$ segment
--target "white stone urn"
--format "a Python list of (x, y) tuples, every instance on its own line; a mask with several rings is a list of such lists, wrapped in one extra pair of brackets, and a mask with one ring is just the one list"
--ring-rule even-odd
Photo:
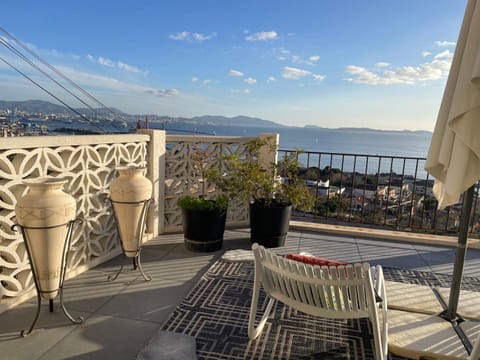
[(30, 250), (31, 267), (37, 278), (37, 284), (40, 295), (46, 299), (54, 299), (58, 294), (61, 280), (63, 258), (67, 237), (67, 232), (71, 221), (75, 220), (76, 212), (76, 202), (74, 198), (63, 191), (63, 186), (68, 180), (50, 177), (41, 177), (36, 179), (27, 180), (23, 182), (28, 188), (28, 192), (16, 203), (15, 210), (17, 222), (23, 229), (24, 238)]
[(152, 197), (152, 183), (145, 175), (146, 167), (123, 166), (116, 168), (119, 176), (113, 180), (110, 186), (110, 195), (116, 218), (119, 235), (121, 240), (124, 253), (127, 257), (136, 257), (141, 243), (143, 234), (139, 232), (144, 228), (142, 223), (145, 219), (146, 203)]

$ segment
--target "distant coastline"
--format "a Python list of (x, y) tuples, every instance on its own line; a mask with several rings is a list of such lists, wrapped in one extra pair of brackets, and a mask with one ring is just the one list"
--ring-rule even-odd
[(343, 127), (331, 128), (314, 125), (304, 125), (303, 128), (308, 129), (313, 129), (334, 130), (359, 131), (382, 132), (396, 132), (415, 133), (419, 133), (432, 134), (432, 131), (424, 130), (413, 130), (405, 129), (401, 130), (381, 129), (372, 128), (364, 127)]
[[(55, 134), (60, 135), (75, 135), (134, 132), (137, 125), (145, 127), (147, 118), (149, 123), (149, 128), (165, 130), (169, 135), (195, 135), (255, 137), (263, 133), (275, 133), (280, 135), (280, 150), (291, 150), (296, 149), (308, 152), (324, 154), (323, 159), (328, 159), (331, 155), (335, 165), (343, 155), (354, 156), (361, 156), (410, 158), (422, 160), (426, 157), (432, 133), (427, 131), (397, 130), (382, 130), (363, 127), (359, 128), (346, 127), (334, 128), (327, 128), (313, 125), (301, 126), (285, 126), (266, 120), (241, 116), (230, 118), (219, 116), (202, 116), (188, 119), (146, 115), (123, 115), (112, 118), (112, 114), (103, 115), (99, 114), (91, 121), (86, 121), (66, 112), (64, 108), (58, 106), (48, 107), (50, 111), (61, 109), (62, 113), (44, 113), (42, 105), (51, 106), (55, 104), (34, 101), (35, 109), (40, 112), (31, 113), (19, 107), (6, 112), (0, 101), (0, 117), (4, 116), (4, 122), (13, 128), (21, 125), (26, 134), (35, 135)], [(424, 175), (423, 166), (419, 165), (418, 169), (408, 168), (408, 174)]]
[[(93, 115), (91, 109), (83, 108), (77, 108), (76, 111), (89, 117), (93, 116), (96, 122), (101, 121), (123, 121), (129, 124), (129, 127), (135, 127), (137, 121), (144, 122), (147, 117), (150, 123), (157, 123), (168, 125), (181, 123), (203, 125), (248, 127), (258, 127), (268, 129), (286, 129), (291, 128), (306, 129), (351, 131), (388, 132), (420, 133), (431, 134), (431, 131), (423, 130), (394, 130), (378, 129), (362, 127), (344, 127), (330, 128), (311, 124), (302, 126), (288, 125), (284, 125), (276, 122), (255, 117), (241, 116), (229, 117), (218, 115), (205, 115), (188, 118), (149, 114), (127, 114), (115, 108), (109, 109), (102, 108), (94, 109)], [(62, 106), (47, 101), (39, 100), (15, 101), (8, 101), (0, 100), (0, 121), (13, 117), (21, 119), (24, 118), (34, 120), (56, 119), (61, 120), (67, 123), (74, 122), (78, 116)]]

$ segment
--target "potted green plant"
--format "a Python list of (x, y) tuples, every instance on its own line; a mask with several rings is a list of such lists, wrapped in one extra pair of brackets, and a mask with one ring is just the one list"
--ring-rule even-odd
[(200, 184), (201, 190), (199, 195), (187, 195), (183, 196), (177, 201), (177, 205), (181, 207), (182, 211), (182, 222), (184, 234), (184, 243), (187, 249), (194, 251), (208, 252), (215, 251), (221, 248), (223, 244), (223, 238), (225, 227), (228, 204), (228, 198), (223, 194), (210, 195), (207, 189), (209, 167), (212, 163), (216, 163), (214, 156), (205, 149), (197, 147), (192, 149), (191, 160), (193, 176), (196, 178), (196, 184)]
[(251, 236), (251, 241), (258, 243), (266, 247), (274, 247), (283, 246), (288, 230), (292, 209), (299, 208), (303, 210), (308, 210), (312, 208), (315, 200), (314, 196), (305, 184), (305, 180), (299, 177), (298, 173), (299, 167), (298, 155), (299, 151), (287, 155), (277, 162), (266, 163), (260, 155), (266, 151), (276, 151), (276, 144), (271, 141), (263, 139), (254, 139), (247, 143), (245, 153), (241, 156), (234, 154), (226, 156), (226, 174), (209, 174), (209, 178), (216, 183), (221, 190), (231, 198), (240, 196), (249, 204)]

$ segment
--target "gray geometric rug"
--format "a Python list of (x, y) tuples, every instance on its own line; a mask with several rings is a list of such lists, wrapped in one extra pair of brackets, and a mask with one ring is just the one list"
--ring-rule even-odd
[[(326, 359), (373, 359), (373, 337), (370, 324), (367, 320), (336, 320), (314, 317), (295, 311), (279, 302), (275, 303), (273, 312), (259, 337), (251, 342), (248, 338), (247, 330), (254, 271), (252, 262), (233, 262), (218, 260), (206, 273), (190, 293), (176, 309), (162, 329), (195, 337), (197, 344), (197, 354), (199, 359), (280, 359), (285, 360)], [(431, 285), (431, 282), (449, 286), (450, 279), (445, 275), (438, 276), (427, 273), (384, 268), (385, 279), (390, 280)], [(266, 307), (265, 297), (262, 293), (258, 307)], [(391, 356), (391, 360), (403, 358)], [(466, 283), (478, 289), (477, 285)]]

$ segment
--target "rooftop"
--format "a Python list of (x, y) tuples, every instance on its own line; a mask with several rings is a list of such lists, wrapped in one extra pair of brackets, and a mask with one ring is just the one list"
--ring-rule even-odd
[[(82, 325), (74, 325), (62, 314), (56, 298), (54, 313), (48, 312), (48, 302), (44, 302), (38, 323), (31, 334), (25, 338), (20, 337), (20, 331), (29, 327), (35, 314), (36, 297), (0, 315), (0, 351), (3, 359), (33, 360), (58, 359), (132, 359), (140, 352), (163, 326), (178, 304), (183, 300), (206, 271), (228, 249), (247, 249), (251, 247), (248, 229), (226, 230), (223, 249), (213, 253), (196, 253), (186, 250), (183, 244), (183, 234), (164, 234), (146, 244), (141, 252), (144, 271), (154, 279), (146, 283), (138, 270), (132, 270), (131, 262), (122, 255), (66, 281), (64, 288), (64, 304), (73, 317), (82, 316), (86, 319)], [(417, 243), (408, 241), (386, 240), (370, 237), (360, 237), (352, 233), (339, 235), (313, 232), (303, 229), (290, 231), (285, 248), (278, 248), (278, 253), (308, 252), (314, 255), (351, 262), (368, 262), (372, 265), (452, 275), (456, 247)], [(464, 276), (478, 276), (480, 269), (480, 249), (468, 249)], [(122, 263), (128, 265), (115, 281), (109, 282), (106, 277), (115, 273)]]

